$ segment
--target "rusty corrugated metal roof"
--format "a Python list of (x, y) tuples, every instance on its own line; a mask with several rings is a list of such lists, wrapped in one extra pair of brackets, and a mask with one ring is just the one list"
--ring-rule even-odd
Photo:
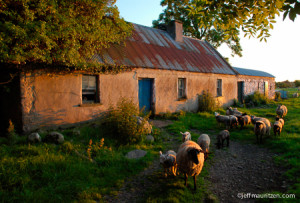
[(108, 49), (103, 51), (99, 54), (94, 56), (93, 59), (101, 63), (130, 66), (131, 67), (137, 67), (157, 69), (172, 70), (195, 72), (225, 74), (235, 75), (236, 74), (234, 70), (208, 42), (188, 37), (183, 36), (183, 43), (177, 42), (165, 31), (140, 25), (134, 24), (134, 28), (133, 35), (125, 42), (126, 46), (114, 45)]
[(275, 78), (275, 76), (266, 72), (257, 70), (249, 69), (234, 67), (233, 68), (241, 75), (257, 76), (262, 77), (270, 77)]

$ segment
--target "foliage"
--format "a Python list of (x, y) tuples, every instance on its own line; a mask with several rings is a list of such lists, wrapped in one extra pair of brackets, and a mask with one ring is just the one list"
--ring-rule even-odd
[(270, 102), (268, 98), (269, 97), (267, 97), (263, 94), (258, 91), (255, 91), (254, 94), (250, 95), (247, 95), (245, 98), (245, 103), (250, 103), (254, 104), (254, 106), (266, 105), (267, 104)]
[(295, 87), (300, 87), (300, 80), (296, 80), (294, 81)]
[(242, 48), (240, 44), (239, 29), (245, 32), (245, 36), (256, 37), (266, 41), (266, 38), (270, 36), (269, 30), (272, 29), (275, 22), (275, 16), (280, 14), (279, 12), (283, 5), (284, 0), (270, 1), (256, 1), (252, 0), (248, 1), (231, 1), (226, 0), (216, 1), (194, 0), (161, 0), (161, 6), (166, 6), (166, 9), (159, 16), (158, 20), (152, 22), (155, 28), (160, 23), (167, 23), (174, 19), (182, 21), (185, 35), (194, 37), (200, 39), (205, 39), (216, 48), (225, 43), (232, 50), (232, 54), (241, 56)]
[(284, 11), (283, 20), (285, 19), (288, 14), (290, 19), (290, 20), (294, 21), (296, 17), (296, 15), (300, 15), (300, 2), (296, 0), (286, 0), (284, 3), (283, 9)]
[(219, 106), (215, 99), (209, 91), (205, 91), (205, 89), (202, 94), (203, 95), (198, 95), (198, 112), (212, 112), (216, 110)]
[(172, 113), (168, 111), (165, 113), (162, 112), (157, 115), (155, 115), (155, 118), (158, 119), (177, 120), (181, 118), (179, 117), (184, 117), (186, 113), (185, 111), (180, 110), (180, 111), (173, 113)]
[(142, 118), (142, 122), (139, 126), (138, 122), (139, 110), (135, 103), (131, 100), (125, 98), (121, 98), (117, 103), (116, 107), (110, 107), (106, 120), (110, 130), (110, 133), (117, 139), (120, 144), (130, 144), (138, 142), (142, 140), (143, 135), (146, 135), (144, 125), (148, 120), (150, 113)]
[(297, 80), (295, 82), (291, 82), (287, 80), (286, 81), (278, 82), (275, 83), (276, 88), (290, 88), (295, 86), (295, 83)]
[(0, 63), (25, 64), (31, 63), (40, 64), (45, 64), (68, 67), (76, 67), (83, 69), (90, 65), (98, 67), (101, 65), (90, 60), (93, 55), (103, 49), (108, 47), (113, 43), (120, 43), (126, 39), (131, 33), (132, 26), (124, 21), (120, 16), (114, 0), (82, 0), (78, 1), (60, 0), (20, 0), (16, 1), (2, 0), (0, 4)]
[(87, 150), (87, 154), (90, 160), (97, 156), (101, 150), (107, 150), (111, 151), (113, 149), (110, 147), (104, 146), (104, 138), (101, 138), (99, 142), (95, 142), (94, 145), (92, 139), (90, 139), (89, 144)]
[(14, 125), (10, 119), (9, 121), (9, 125), (7, 131), (7, 139), (10, 144), (14, 144), (17, 138), (17, 133), (16, 133)]
[(275, 101), (280, 101), (281, 99), (281, 92), (277, 91), (276, 93), (275, 91)]

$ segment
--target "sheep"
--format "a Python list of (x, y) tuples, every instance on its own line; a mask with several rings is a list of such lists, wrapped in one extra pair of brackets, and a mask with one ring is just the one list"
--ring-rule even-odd
[(230, 129), (234, 128), (232, 127), (237, 127), (238, 125), (238, 118), (237, 117), (233, 115), (229, 115)]
[(286, 117), (286, 115), (288, 111), (287, 107), (284, 105), (279, 105), (276, 110), (276, 114), (281, 118), (283, 118), (285, 115)]
[(221, 123), (224, 123), (226, 127), (227, 130), (230, 125), (230, 120), (229, 116), (220, 115), (218, 112), (215, 112), (215, 116), (217, 123), (218, 121), (219, 127)]
[(191, 136), (190, 132), (186, 132), (184, 133), (180, 132), (182, 136), (182, 142), (186, 142), (185, 141), (191, 140)]
[(52, 132), (48, 134), (47, 134), (43, 141), (46, 142), (58, 144), (62, 144), (64, 141), (64, 137), (61, 133), (57, 132)]
[(242, 130), (244, 126), (251, 124), (251, 117), (249, 115), (245, 114), (241, 115), (243, 116), (237, 116), (238, 120), (238, 122), (241, 126), (241, 128)]
[(204, 154), (204, 159), (206, 160), (208, 156), (209, 152), (210, 139), (208, 135), (206, 134), (201, 134), (197, 140), (197, 143), (202, 149), (205, 153)]
[(277, 132), (279, 136), (280, 136), (282, 129), (284, 125), (284, 120), (282, 118), (276, 117), (276, 121), (274, 122), (273, 129), (275, 137)]
[(298, 98), (299, 96), (299, 94), (297, 93), (293, 93), (292, 97), (293, 95), (293, 98)]
[(271, 123), (268, 119), (260, 117), (257, 117), (252, 115), (251, 118), (251, 122), (255, 125), (257, 121), (263, 121), (265, 123), (266, 129), (266, 134), (270, 135), (271, 129)]
[(37, 133), (33, 133), (29, 134), (27, 138), (28, 140), (28, 142), (32, 143), (41, 142), (41, 138), (39, 134)]
[(194, 182), (194, 190), (196, 190), (196, 177), (201, 173), (204, 163), (204, 152), (201, 148), (196, 142), (191, 141), (187, 141), (182, 144), (181, 144), (177, 153), (176, 158), (178, 166), (179, 171), (183, 173), (185, 178), (185, 186), (187, 186), (187, 182), (188, 176), (193, 176)]
[[(267, 132), (267, 128), (265, 123), (261, 120), (258, 121), (257, 120), (254, 126), (254, 130), (256, 137), (258, 145), (260, 143), (263, 143), (262, 142), (262, 136), (265, 136)], [(259, 138), (260, 136), (260, 139)], [(259, 141), (260, 140), (260, 142)]]
[(168, 172), (172, 173), (175, 177), (176, 175), (177, 168), (176, 157), (176, 152), (172, 151), (174, 150), (168, 150), (166, 154), (162, 154), (161, 150), (160, 153), (160, 164), (163, 166), (165, 173), (164, 175), (167, 177)]
[(237, 110), (239, 109), (236, 108), (228, 107), (227, 112), (226, 110), (226, 115), (230, 115), (241, 116), (243, 113)]
[(229, 144), (230, 134), (228, 130), (222, 130), (217, 136), (217, 141), (216, 145), (218, 149), (223, 148), (224, 141), (226, 140), (227, 142), (227, 147), (229, 147)]

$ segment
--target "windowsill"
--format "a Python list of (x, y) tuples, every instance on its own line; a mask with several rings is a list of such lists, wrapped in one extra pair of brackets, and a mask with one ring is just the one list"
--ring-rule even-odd
[(178, 98), (177, 101), (186, 101), (187, 99), (187, 97), (182, 97), (184, 98)]
[(101, 103), (82, 103), (84, 104), (79, 104), (79, 107), (91, 107), (104, 105)]
[(216, 96), (217, 98), (220, 97), (224, 97), (221, 95), (220, 96)]

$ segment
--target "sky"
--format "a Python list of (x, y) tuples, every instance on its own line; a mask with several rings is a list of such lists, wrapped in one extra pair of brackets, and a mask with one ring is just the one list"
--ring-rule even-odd
[[(229, 59), (229, 63), (234, 67), (244, 68), (264, 71), (274, 75), (277, 82), (280, 81), (290, 80), (288, 81), (300, 80), (300, 15), (298, 15), (294, 22), (287, 18), (283, 22), (282, 16), (278, 16), (274, 25), (274, 29), (270, 31), (271, 37), (267, 38), (267, 43), (258, 39), (254, 38), (249, 39), (248, 37), (244, 38), (242, 33), (241, 37), (241, 45), (243, 49), (242, 57), (237, 56), (231, 57), (231, 50), (225, 45), (223, 45), (217, 49), (222, 56)], [(162, 13), (163, 9), (160, 5), (160, 0), (117, 0), (116, 5), (118, 7), (120, 14), (126, 21), (142, 25), (152, 27), (152, 20), (157, 20), (160, 13)]]

